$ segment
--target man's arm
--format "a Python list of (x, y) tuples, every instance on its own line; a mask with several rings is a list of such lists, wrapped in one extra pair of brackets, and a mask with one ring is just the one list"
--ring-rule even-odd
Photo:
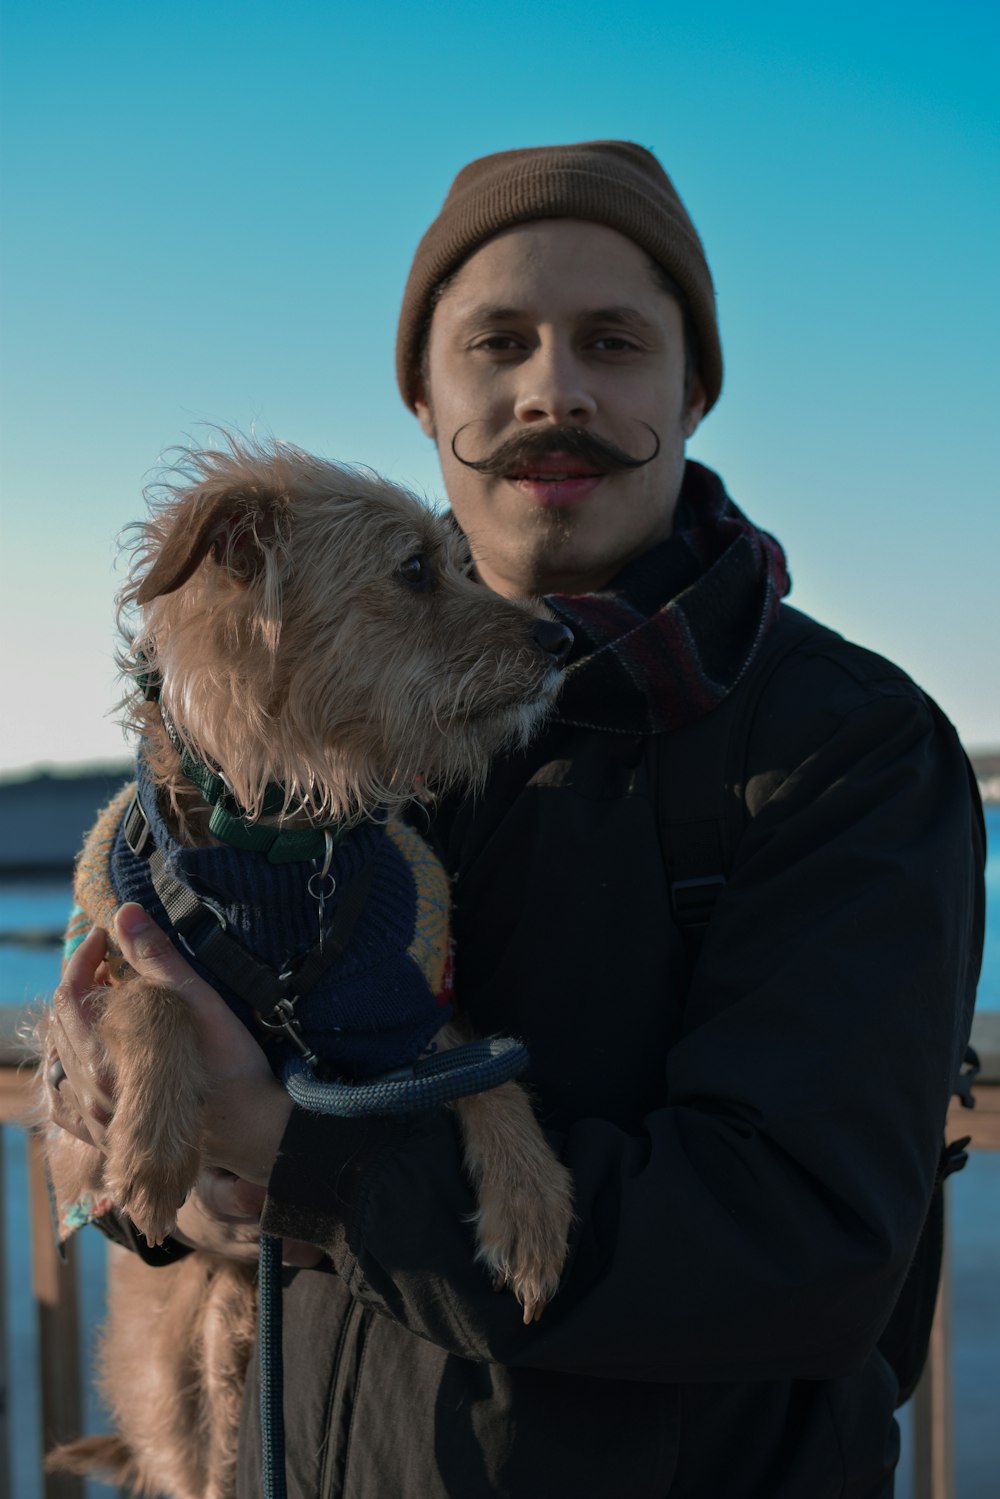
[[(194, 972), (165, 936), (137, 905), (127, 904), (116, 913), (116, 939), (125, 958), (147, 979), (184, 994), (198, 1015), (206, 1061), (215, 1081), (204, 1112), (204, 1166), (195, 1189), (180, 1210), (176, 1229), (162, 1249), (150, 1249), (127, 1218), (111, 1212), (98, 1224), (112, 1241), (137, 1252), (152, 1265), (169, 1264), (192, 1247), (238, 1258), (256, 1257), (259, 1236), (258, 1221), (266, 1183), (292, 1104), (273, 1076), (258, 1043), (219, 996)], [(94, 927), (73, 954), (55, 994), (47, 1038), (48, 1060), (59, 1057), (66, 1079), (49, 1092), (49, 1119), (82, 1141), (101, 1151), (114, 1106), (114, 1078), (109, 1074), (98, 1031), (105, 972), (106, 933)], [(322, 1255), (314, 1246), (285, 1240), (282, 1256), (285, 1265), (313, 1266)]]
[(968, 1031), (982, 928), (981, 843), (961, 750), (943, 718), (908, 686), (858, 697), (857, 705), (831, 723), (757, 810), (715, 913), (687, 1002), (685, 1032), (666, 1060), (668, 1106), (649, 1114), (641, 1134), (628, 1134), (600, 1119), (581, 1119), (556, 1144), (576, 1179), (578, 1223), (564, 1285), (538, 1325), (522, 1329), (512, 1297), (494, 1295), (474, 1258), (466, 1215), (473, 1210), (450, 1117), (356, 1123), (293, 1115), (270, 1181), (264, 1226), (322, 1243), (360, 1300), (459, 1354), (511, 1363), (654, 1380), (834, 1377), (858, 1367), (879, 1334), (915, 1247), (930, 1194), (951, 1083)]
[(292, 1112), (279, 1151), (277, 1126), (259, 1137), (275, 1081), (232, 1065), (236, 1020), (154, 928), (118, 931), (125, 955), (139, 971), (183, 989), (206, 1013), (221, 1071), (225, 1106), (213, 1109), (212, 1161), (262, 1183), (277, 1152), (262, 1220), (267, 1231), (321, 1244), (358, 1299), (464, 1357), (645, 1379), (825, 1378), (856, 1368), (879, 1333), (915, 1245), (930, 1190), (953, 1071), (967, 1032), (982, 925), (981, 856), (961, 751), (936, 712), (912, 694), (869, 701), (839, 721), (759, 808), (716, 911), (687, 1003), (685, 1034), (666, 1059), (669, 1105), (648, 1115), (642, 1133), (627, 1134), (602, 1119), (580, 1119), (556, 1145), (576, 1176), (578, 1222), (563, 1288), (538, 1324), (524, 1329), (513, 1297), (494, 1294), (474, 1256), (467, 1216), (475, 1207), (464, 1177), (453, 1119), (444, 1112), (404, 1120), (344, 1121)]

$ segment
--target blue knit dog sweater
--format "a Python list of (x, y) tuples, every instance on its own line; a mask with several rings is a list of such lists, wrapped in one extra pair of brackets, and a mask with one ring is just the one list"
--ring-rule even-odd
[[(365, 822), (336, 844), (329, 873), (337, 883), (324, 913), (329, 922), (340, 893), (371, 864), (371, 887), (346, 952), (323, 973), (314, 989), (301, 999), (296, 1012), (304, 1037), (334, 1073), (351, 1081), (374, 1077), (415, 1060), (450, 1016), (451, 978), (448, 881), (442, 866), (421, 838), (404, 824)], [(299, 960), (317, 942), (319, 913), (308, 883), (318, 870), (314, 860), (272, 865), (263, 854), (236, 850), (226, 845), (188, 849), (174, 838), (161, 813), (153, 783), (140, 760), (138, 780), (139, 797), (156, 845), (166, 852), (173, 877), (214, 902), (228, 921), (230, 934), (254, 956), (277, 971)], [(127, 900), (137, 902), (169, 933), (171, 926), (151, 880), (148, 860), (133, 853), (125, 839), (123, 821), (135, 788), (127, 786), (99, 816), (77, 864), (74, 907), (67, 936), (67, 957), (94, 921), (110, 928), (116, 908)], [(221, 994), (255, 1034), (262, 1036), (249, 1006), (220, 978), (193, 960), (193, 967)], [(279, 1065), (286, 1053), (261, 1036), (273, 1065)]]

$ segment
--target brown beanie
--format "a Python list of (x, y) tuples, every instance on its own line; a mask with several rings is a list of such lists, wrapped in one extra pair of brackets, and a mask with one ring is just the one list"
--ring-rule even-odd
[(458, 173), (438, 216), (424, 236), (416, 252), (404, 295), (397, 336), (396, 362), (398, 383), (405, 403), (414, 410), (421, 342), (435, 287), (490, 237), (519, 223), (546, 218), (573, 218), (612, 226), (646, 251), (679, 285), (696, 332), (699, 370), (707, 393), (707, 410), (718, 400), (723, 374), (713, 283), (700, 239), (669, 178), (653, 155), (639, 145), (622, 141), (598, 141), (571, 145), (505, 151), (475, 160)]

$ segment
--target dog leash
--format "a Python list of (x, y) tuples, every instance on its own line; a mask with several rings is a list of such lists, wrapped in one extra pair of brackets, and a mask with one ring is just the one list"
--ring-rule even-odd
[(469, 1095), (488, 1091), (521, 1075), (529, 1062), (524, 1044), (512, 1038), (492, 1037), (421, 1058), (408, 1066), (363, 1083), (319, 1080), (305, 1058), (295, 1057), (283, 1068), (282, 1081), (293, 1102), (310, 1112), (345, 1117), (398, 1115), (433, 1108)]
[[(304, 1057), (295, 1058), (284, 1067), (283, 1082), (294, 1103), (311, 1112), (348, 1118), (406, 1114), (430, 1109), (461, 1097), (487, 1091), (522, 1074), (528, 1063), (525, 1045), (511, 1038), (489, 1038), (419, 1059), (410, 1066), (364, 1083), (326, 1082), (319, 1080)], [(286, 1499), (281, 1284), (281, 1239), (262, 1233), (259, 1256), (259, 1329), (258, 1352), (261, 1459), (264, 1499)]]
[(263, 1233), (260, 1238), (258, 1275), (259, 1289), (258, 1332), (259, 1413), (264, 1499), (286, 1499), (285, 1442), (283, 1410), (283, 1369), (281, 1271), (281, 1239)]

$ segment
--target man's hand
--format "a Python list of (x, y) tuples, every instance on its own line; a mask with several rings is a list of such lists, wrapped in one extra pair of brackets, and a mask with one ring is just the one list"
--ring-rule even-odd
[(183, 996), (194, 1010), (201, 1032), (203, 1058), (210, 1081), (203, 1122), (203, 1158), (206, 1165), (217, 1166), (261, 1187), (267, 1183), (293, 1104), (273, 1074), (256, 1040), (223, 1000), (195, 971), (139, 906), (126, 903), (116, 914), (116, 936), (124, 958), (141, 976), (152, 983), (172, 988)]
[[(264, 1200), (264, 1189), (218, 1168), (207, 1168), (201, 1174), (194, 1190), (179, 1212), (174, 1237), (183, 1243), (231, 1258), (256, 1260), (259, 1246), (259, 1216)], [(322, 1251), (316, 1246), (298, 1240), (284, 1239), (282, 1243), (282, 1264), (311, 1269), (323, 1259)]]
[(100, 986), (106, 981), (105, 959), (107, 947), (106, 933), (94, 927), (72, 955), (54, 996), (52, 1017), (47, 1033), (47, 1055), (42, 1060), (47, 1069), (55, 1061), (60, 1062), (66, 1079), (50, 1090), (51, 1120), (84, 1142), (102, 1149), (106, 1127), (111, 1117), (113, 1081), (104, 1070), (104, 1057), (94, 1028), (101, 1008)]
[[(198, 976), (164, 934), (137, 905), (127, 904), (116, 915), (116, 939), (129, 965), (146, 980), (175, 989), (191, 1004), (200, 1025), (204, 1059), (211, 1081), (205, 1108), (203, 1146), (205, 1166), (194, 1193), (178, 1215), (178, 1236), (201, 1247), (239, 1254), (257, 1241), (257, 1224), (267, 1182), (292, 1106), (255, 1039), (214, 990)], [(66, 1077), (53, 1092), (52, 1119), (77, 1137), (101, 1149), (113, 1108), (113, 1079), (109, 1077), (96, 1029), (101, 1003), (100, 986), (106, 982), (106, 935), (95, 928), (72, 956), (54, 998), (47, 1065), (58, 1057)], [(283, 1256), (287, 1264), (312, 1265), (322, 1257), (317, 1248), (288, 1241)]]

